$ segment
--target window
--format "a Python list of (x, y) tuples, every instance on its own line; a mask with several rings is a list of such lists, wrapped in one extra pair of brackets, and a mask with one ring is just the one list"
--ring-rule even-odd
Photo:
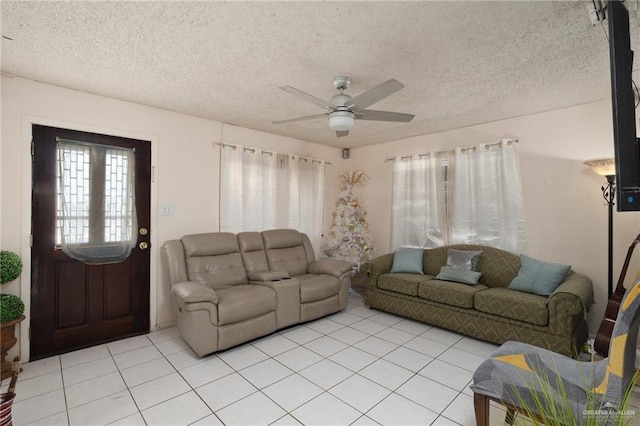
[[(89, 243), (89, 226), (91, 186), (90, 177), (90, 147), (86, 145), (77, 145), (58, 143), (58, 159), (59, 164), (57, 178), (57, 214), (56, 245), (60, 245), (62, 241), (63, 220), (67, 220), (66, 242), (71, 243)], [(65, 206), (65, 198), (67, 213), (63, 213)]]
[(87, 263), (103, 263), (122, 260), (128, 256), (136, 238), (133, 178), (134, 155), (133, 150), (59, 139), (58, 143), (57, 210), (56, 242), (69, 256)]
[(495, 144), (485, 144), (469, 148), (459, 148), (452, 152), (394, 158), (392, 216), (392, 249), (402, 246), (432, 247), (450, 244), (477, 244), (493, 246), (517, 253), (524, 252), (525, 238), (524, 212), (519, 165), (515, 141), (510, 140)]
[(221, 174), (220, 229), (227, 232), (258, 231), (275, 228), (291, 228), (307, 234), (314, 244), (318, 243), (323, 229), (324, 197), (324, 169), (325, 165), (323, 161), (239, 146), (223, 144), (221, 151)]

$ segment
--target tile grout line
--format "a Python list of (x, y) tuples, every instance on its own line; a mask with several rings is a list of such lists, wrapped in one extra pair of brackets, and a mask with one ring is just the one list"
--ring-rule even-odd
[[(142, 411), (139, 406), (132, 393), (130, 388), (125, 379), (120, 368), (117, 363), (111, 350), (107, 345), (107, 350), (110, 354), (113, 362), (124, 384), (127, 391), (137, 410), (137, 412), (143, 420), (146, 426), (147, 422), (142, 413)], [(109, 423), (109, 424), (114, 423), (132, 415), (126, 416), (121, 418)], [(120, 353), (132, 352), (131, 351), (141, 348), (137, 348), (130, 351), (126, 351)], [(153, 342), (145, 336), (151, 343), (153, 346)]]
[[(366, 415), (392, 395), (402, 398), (437, 415), (436, 420), (441, 417), (453, 422), (454, 421), (443, 415), (444, 411), (462, 394), (468, 385), (463, 386), (462, 390), (452, 388), (448, 385), (432, 378), (420, 374), (421, 371), (436, 359), (458, 369), (469, 371), (464, 368), (439, 358), (445, 353), (453, 348), (468, 354), (481, 357), (485, 355), (455, 346), (465, 339), (463, 335), (455, 341), (450, 343), (446, 342), (446, 348), (435, 357), (406, 346), (410, 342), (414, 341), (419, 337), (437, 343), (444, 344), (439, 340), (427, 338), (424, 334), (436, 327), (429, 327), (417, 334), (407, 331), (401, 327), (397, 327), (402, 321), (414, 321), (407, 318), (402, 319), (392, 324), (386, 320), (379, 322), (370, 318), (380, 314), (389, 315), (389, 314), (382, 312), (366, 316), (359, 315), (349, 311), (356, 310), (367, 309), (366, 305), (357, 302), (351, 309), (346, 309), (335, 314), (345, 313), (358, 318), (357, 320), (346, 324), (334, 320), (329, 316), (322, 319), (333, 322), (340, 327), (329, 332), (317, 330), (307, 324), (298, 324), (288, 330), (280, 331), (272, 335), (283, 337), (294, 344), (295, 346), (287, 350), (272, 356), (264, 350), (254, 344), (260, 339), (250, 342), (250, 346), (266, 356), (266, 358), (249, 364), (238, 369), (234, 368), (225, 360), (217, 355), (215, 357), (229, 367), (232, 372), (227, 375), (217, 378), (201, 385), (196, 388), (189, 382), (180, 370), (169, 360), (168, 356), (184, 351), (180, 350), (166, 355), (148, 335), (144, 335), (151, 344), (160, 354), (158, 359), (162, 359), (170, 365), (171, 369), (171, 373), (162, 375), (160, 378), (164, 377), (169, 374), (177, 373), (180, 378), (187, 384), (189, 390), (185, 392), (153, 405), (147, 408), (147, 409), (157, 406), (184, 395), (190, 392), (194, 392), (198, 398), (207, 408), (211, 413), (206, 415), (201, 418), (194, 421), (197, 422), (213, 414), (219, 420), (221, 420), (216, 413), (204, 400), (202, 396), (198, 393), (198, 389), (230, 375), (234, 373), (252, 385), (254, 391), (216, 411), (219, 411), (242, 401), (258, 392), (278, 407), (283, 410), (284, 414), (274, 421), (274, 423), (288, 416), (290, 416), (297, 421), (299, 420), (291, 413), (309, 403), (324, 394), (331, 396), (360, 414), (354, 422), (366, 417), (374, 421), (376, 421)], [(348, 376), (325, 389), (309, 379), (302, 375), (302, 372), (326, 360), (335, 363), (337, 362), (330, 358), (348, 349), (360, 350), (374, 358), (371, 362), (367, 362), (361, 367), (355, 368), (336, 363), (349, 372)], [(440, 413), (436, 413), (421, 404), (415, 402), (397, 393), (398, 389), (417, 376), (430, 380), (447, 387), (457, 392), (455, 397), (449, 401)], [(356, 375), (360, 378), (366, 380), (371, 381), (389, 392), (386, 396), (364, 412), (354, 407), (346, 401), (335, 395), (330, 391)], [(289, 411), (283, 407), (270, 397), (263, 390), (292, 376), (296, 375), (305, 380), (320, 388), (322, 392)], [(383, 360), (410, 372), (410, 376), (392, 389), (367, 377), (362, 374), (364, 370), (379, 360)], [(243, 375), (242, 371), (255, 366), (268, 360), (272, 360), (292, 372), (269, 384), (260, 388), (248, 378)], [(315, 361), (296, 371), (279, 360), (276, 357), (297, 348), (302, 348), (310, 352), (319, 357), (319, 360)], [(414, 371), (401, 364), (400, 360), (394, 361), (384, 358), (400, 348), (430, 358), (418, 371)], [(328, 337), (346, 346), (326, 356), (306, 346), (324, 337)], [(355, 346), (372, 337), (383, 340), (394, 346), (393, 349), (380, 355), (368, 351), (357, 346)], [(124, 379), (123, 371), (130, 368), (143, 365), (155, 360), (146, 361), (142, 363), (122, 368), (115, 362), (115, 356), (107, 345), (106, 348), (110, 358), (115, 365), (120, 377), (124, 383), (129, 395), (133, 401), (138, 412), (145, 423), (147, 422), (142, 413), (131, 391), (131, 388)], [(350, 343), (334, 338), (331, 334), (347, 329), (364, 334), (365, 338)], [(401, 344), (388, 340), (377, 335), (389, 330), (402, 332), (412, 335), (409, 340)], [(302, 330), (302, 326), (319, 335), (307, 341), (303, 335), (298, 340), (305, 342), (301, 343), (287, 336), (286, 333), (296, 330)], [(385, 327), (375, 332), (362, 330), (353, 326), (366, 320), (370, 321)], [(58, 358), (59, 369), (63, 383), (63, 391), (65, 399), (65, 404), (67, 420), (70, 424), (70, 419), (66, 391), (66, 387), (64, 383), (64, 368), (62, 368), (62, 356)], [(108, 357), (103, 357), (95, 360), (82, 362), (69, 367), (70, 368)], [(140, 347), (117, 353), (118, 355), (136, 350), (142, 348)], [(206, 361), (199, 361), (194, 364), (182, 368), (182, 370), (196, 366), (201, 362)], [(169, 339), (165, 339), (157, 343), (178, 338), (179, 335)], [(141, 383), (135, 385), (138, 386), (153, 380), (157, 380), (157, 378)], [(79, 407), (94, 401), (90, 401), (77, 407)], [(355, 301), (350, 299), (350, 305)], [(84, 383), (85, 380), (77, 383)], [(105, 376), (101, 375), (96, 378)]]
[[(198, 419), (191, 423), (192, 424), (212, 415), (214, 415), (223, 425), (224, 423), (215, 412), (206, 402), (198, 392), (197, 389), (192, 386), (189, 382), (176, 367), (171, 362), (163, 352), (157, 347), (155, 342), (150, 339), (152, 343), (161, 354), (162, 356), (169, 364), (174, 370), (187, 384), (191, 390), (197, 397), (211, 412), (211, 414), (206, 415), (202, 418)], [(170, 400), (185, 394), (189, 392), (186, 392), (180, 395), (176, 396), (166, 401), (164, 401), (154, 405), (155, 406), (159, 405)], [(146, 425), (146, 420), (142, 414), (141, 409), (139, 411)], [(231, 368), (225, 361), (218, 357), (217, 358), (219, 359)], [(194, 366), (199, 364), (200, 362), (192, 365)], [(189, 366), (188, 369), (193, 366)], [(206, 385), (205, 383), (201, 387)], [(201, 361), (202, 363), (206, 361)], [(152, 408), (148, 407), (147, 409)], [(222, 376), (225, 377), (227, 376)], [(157, 379), (152, 379), (155, 380)], [(144, 382), (147, 383), (149, 382)]]

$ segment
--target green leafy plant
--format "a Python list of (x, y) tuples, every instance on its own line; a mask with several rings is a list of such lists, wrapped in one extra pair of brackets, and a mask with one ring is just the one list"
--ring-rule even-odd
[(628, 387), (623, 394), (618, 407), (609, 407), (597, 399), (594, 394), (588, 393), (583, 421), (578, 425), (570, 399), (569, 390), (565, 388), (563, 381), (557, 373), (551, 373), (550, 375), (536, 376), (532, 381), (523, 377), (524, 389), (536, 389), (538, 392), (526, 392), (522, 393), (515, 387), (511, 388), (515, 395), (516, 404), (526, 416), (545, 426), (565, 425), (570, 426), (599, 426), (603, 425), (620, 426), (630, 426), (636, 424), (637, 414), (634, 409), (629, 409), (629, 406), (633, 385), (640, 376), (640, 370), (636, 370), (635, 374)]
[[(23, 264), (18, 254), (5, 250), (0, 250), (0, 274), (1, 284), (12, 282), (19, 277), (22, 271)], [(0, 294), (0, 323), (4, 324), (19, 318), (23, 315), (25, 307), (24, 304), (18, 296), (11, 294)]]
[(14, 320), (19, 318), (23, 315), (25, 307), (23, 302), (18, 296), (10, 294), (0, 294), (0, 323), (6, 323)]
[(6, 250), (2, 250), (0, 253), (0, 272), (1, 284), (4, 284), (13, 281), (18, 278), (22, 271), (23, 264), (20, 258), (16, 253)]

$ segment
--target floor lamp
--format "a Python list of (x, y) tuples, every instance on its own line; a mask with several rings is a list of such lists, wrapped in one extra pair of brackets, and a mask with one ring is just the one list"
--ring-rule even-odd
[(613, 158), (603, 159), (593, 160), (585, 162), (594, 172), (602, 176), (606, 176), (607, 184), (601, 187), (603, 197), (608, 208), (608, 299), (610, 299), (613, 293), (613, 211), (615, 192), (615, 162)]

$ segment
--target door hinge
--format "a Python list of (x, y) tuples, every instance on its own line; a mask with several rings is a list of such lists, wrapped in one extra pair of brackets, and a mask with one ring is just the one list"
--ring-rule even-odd
[(33, 162), (34, 154), (34, 139), (32, 139), (31, 144), (31, 154), (32, 160)]
[(155, 174), (156, 166), (151, 166), (151, 183), (154, 183), (155, 181)]
[(33, 245), (33, 234), (30, 234), (30, 246), (32, 249)]

